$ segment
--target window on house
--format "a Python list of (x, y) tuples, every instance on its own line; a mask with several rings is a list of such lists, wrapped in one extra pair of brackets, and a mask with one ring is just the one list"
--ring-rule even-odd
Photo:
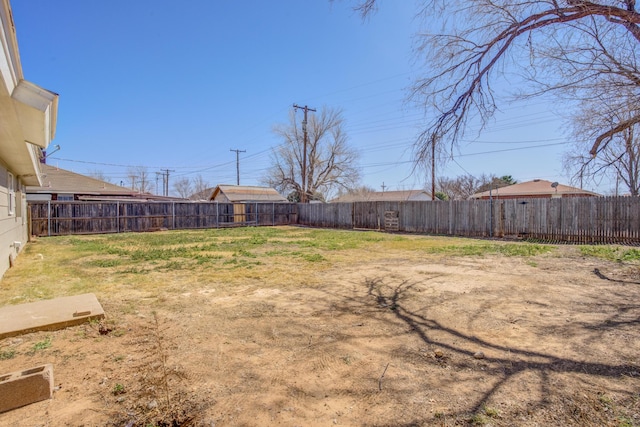
[(8, 212), (9, 216), (15, 215), (16, 199), (15, 188), (14, 177), (12, 173), (8, 172), (7, 178), (8, 204)]

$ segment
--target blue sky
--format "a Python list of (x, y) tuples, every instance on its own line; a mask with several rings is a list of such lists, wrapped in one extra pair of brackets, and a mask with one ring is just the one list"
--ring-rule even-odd
[[(425, 122), (423, 111), (406, 102), (407, 89), (421, 71), (412, 53), (412, 35), (419, 29), (414, 1), (382, 2), (378, 13), (364, 22), (350, 9), (351, 1), (306, 0), (250, 1), (194, 0), (184, 1), (134, 0), (87, 1), (83, 0), (13, 0), (12, 6), (25, 78), (60, 95), (56, 140), (61, 150), (51, 155), (47, 163), (80, 173), (103, 172), (112, 182), (128, 184), (127, 169), (143, 165), (152, 176), (163, 168), (172, 170), (169, 180), (200, 175), (212, 185), (236, 182), (236, 154), (229, 149), (240, 149), (240, 184), (259, 185), (268, 165), (271, 149), (280, 143), (272, 130), (275, 124), (286, 123), (293, 104), (342, 109), (350, 144), (359, 151), (363, 183), (380, 191), (383, 182), (388, 190), (430, 187), (423, 174), (412, 174), (411, 154), (414, 138)], [(560, 121), (546, 102), (533, 100), (526, 104), (502, 105), (502, 111), (484, 132), (477, 136), (473, 124), (455, 157), (439, 174), (451, 177), (468, 173), (510, 175), (521, 181), (538, 178), (569, 183), (562, 170), (561, 157), (567, 141)], [(607, 193), (612, 185), (607, 181), (598, 184), (586, 183), (585, 188)]]

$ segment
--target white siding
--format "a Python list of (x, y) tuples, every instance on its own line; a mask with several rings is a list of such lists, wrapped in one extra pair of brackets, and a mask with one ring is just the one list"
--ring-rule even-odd
[[(8, 182), (9, 172), (4, 166), (0, 165), (0, 185), (0, 277), (4, 274), (17, 255), (19, 251), (23, 249), (28, 239), (28, 230), (26, 218), (27, 209), (26, 200), (22, 186), (18, 184), (14, 184), (15, 194), (15, 203), (21, 205), (15, 207), (14, 214), (9, 215), (9, 199), (10, 195)], [(19, 248), (16, 247), (16, 242), (19, 242)]]

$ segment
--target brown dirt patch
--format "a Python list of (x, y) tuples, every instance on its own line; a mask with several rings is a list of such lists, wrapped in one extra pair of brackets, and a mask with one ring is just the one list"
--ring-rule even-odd
[[(640, 424), (640, 280), (637, 267), (577, 256), (577, 249), (566, 246), (553, 254), (528, 258), (498, 256), (448, 257), (391, 249), (361, 262), (356, 255), (327, 266), (313, 276), (299, 279), (314, 285), (298, 287), (250, 278), (245, 285), (224, 285), (213, 278), (177, 292), (158, 292), (158, 296), (139, 298), (134, 290), (98, 295), (108, 316), (105, 326), (112, 330), (103, 336), (95, 323), (53, 332), (40, 332), (0, 341), (0, 350), (17, 352), (15, 357), (0, 361), (0, 373), (53, 362), (56, 387), (54, 398), (0, 415), (0, 425), (35, 426), (154, 425), (258, 426), (267, 425), (298, 426), (411, 426), (484, 424), (500, 426), (583, 425), (631, 426)], [(50, 337), (51, 347), (34, 352), (34, 344)]]

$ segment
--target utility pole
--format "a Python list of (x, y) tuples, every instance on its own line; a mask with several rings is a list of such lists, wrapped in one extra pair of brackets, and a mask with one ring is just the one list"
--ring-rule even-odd
[(231, 149), (229, 150), (236, 153), (236, 159), (237, 179), (237, 184), (239, 187), (240, 183), (240, 179), (239, 160), (239, 153), (245, 153), (246, 151), (247, 150)]
[(155, 185), (156, 189), (155, 190), (155, 194), (159, 195), (159, 176), (163, 175), (159, 172), (155, 172), (155, 181), (156, 181)]
[(306, 105), (303, 107), (293, 104), (294, 109), (302, 109), (304, 112), (304, 118), (302, 123), (303, 131), (304, 142), (303, 155), (303, 161), (301, 174), (302, 182), (302, 192), (300, 198), (301, 203), (306, 203), (306, 198), (307, 186), (306, 182), (307, 160), (307, 143), (308, 139), (307, 128), (307, 119), (308, 111), (316, 112), (315, 109), (310, 108)]
[(169, 176), (170, 172), (174, 172), (174, 170), (164, 169), (160, 169), (163, 174), (163, 194), (164, 196), (168, 196), (169, 192)]
[(381, 186), (382, 188), (383, 193), (386, 191), (384, 190), (388, 187), (384, 184), (384, 181)]

